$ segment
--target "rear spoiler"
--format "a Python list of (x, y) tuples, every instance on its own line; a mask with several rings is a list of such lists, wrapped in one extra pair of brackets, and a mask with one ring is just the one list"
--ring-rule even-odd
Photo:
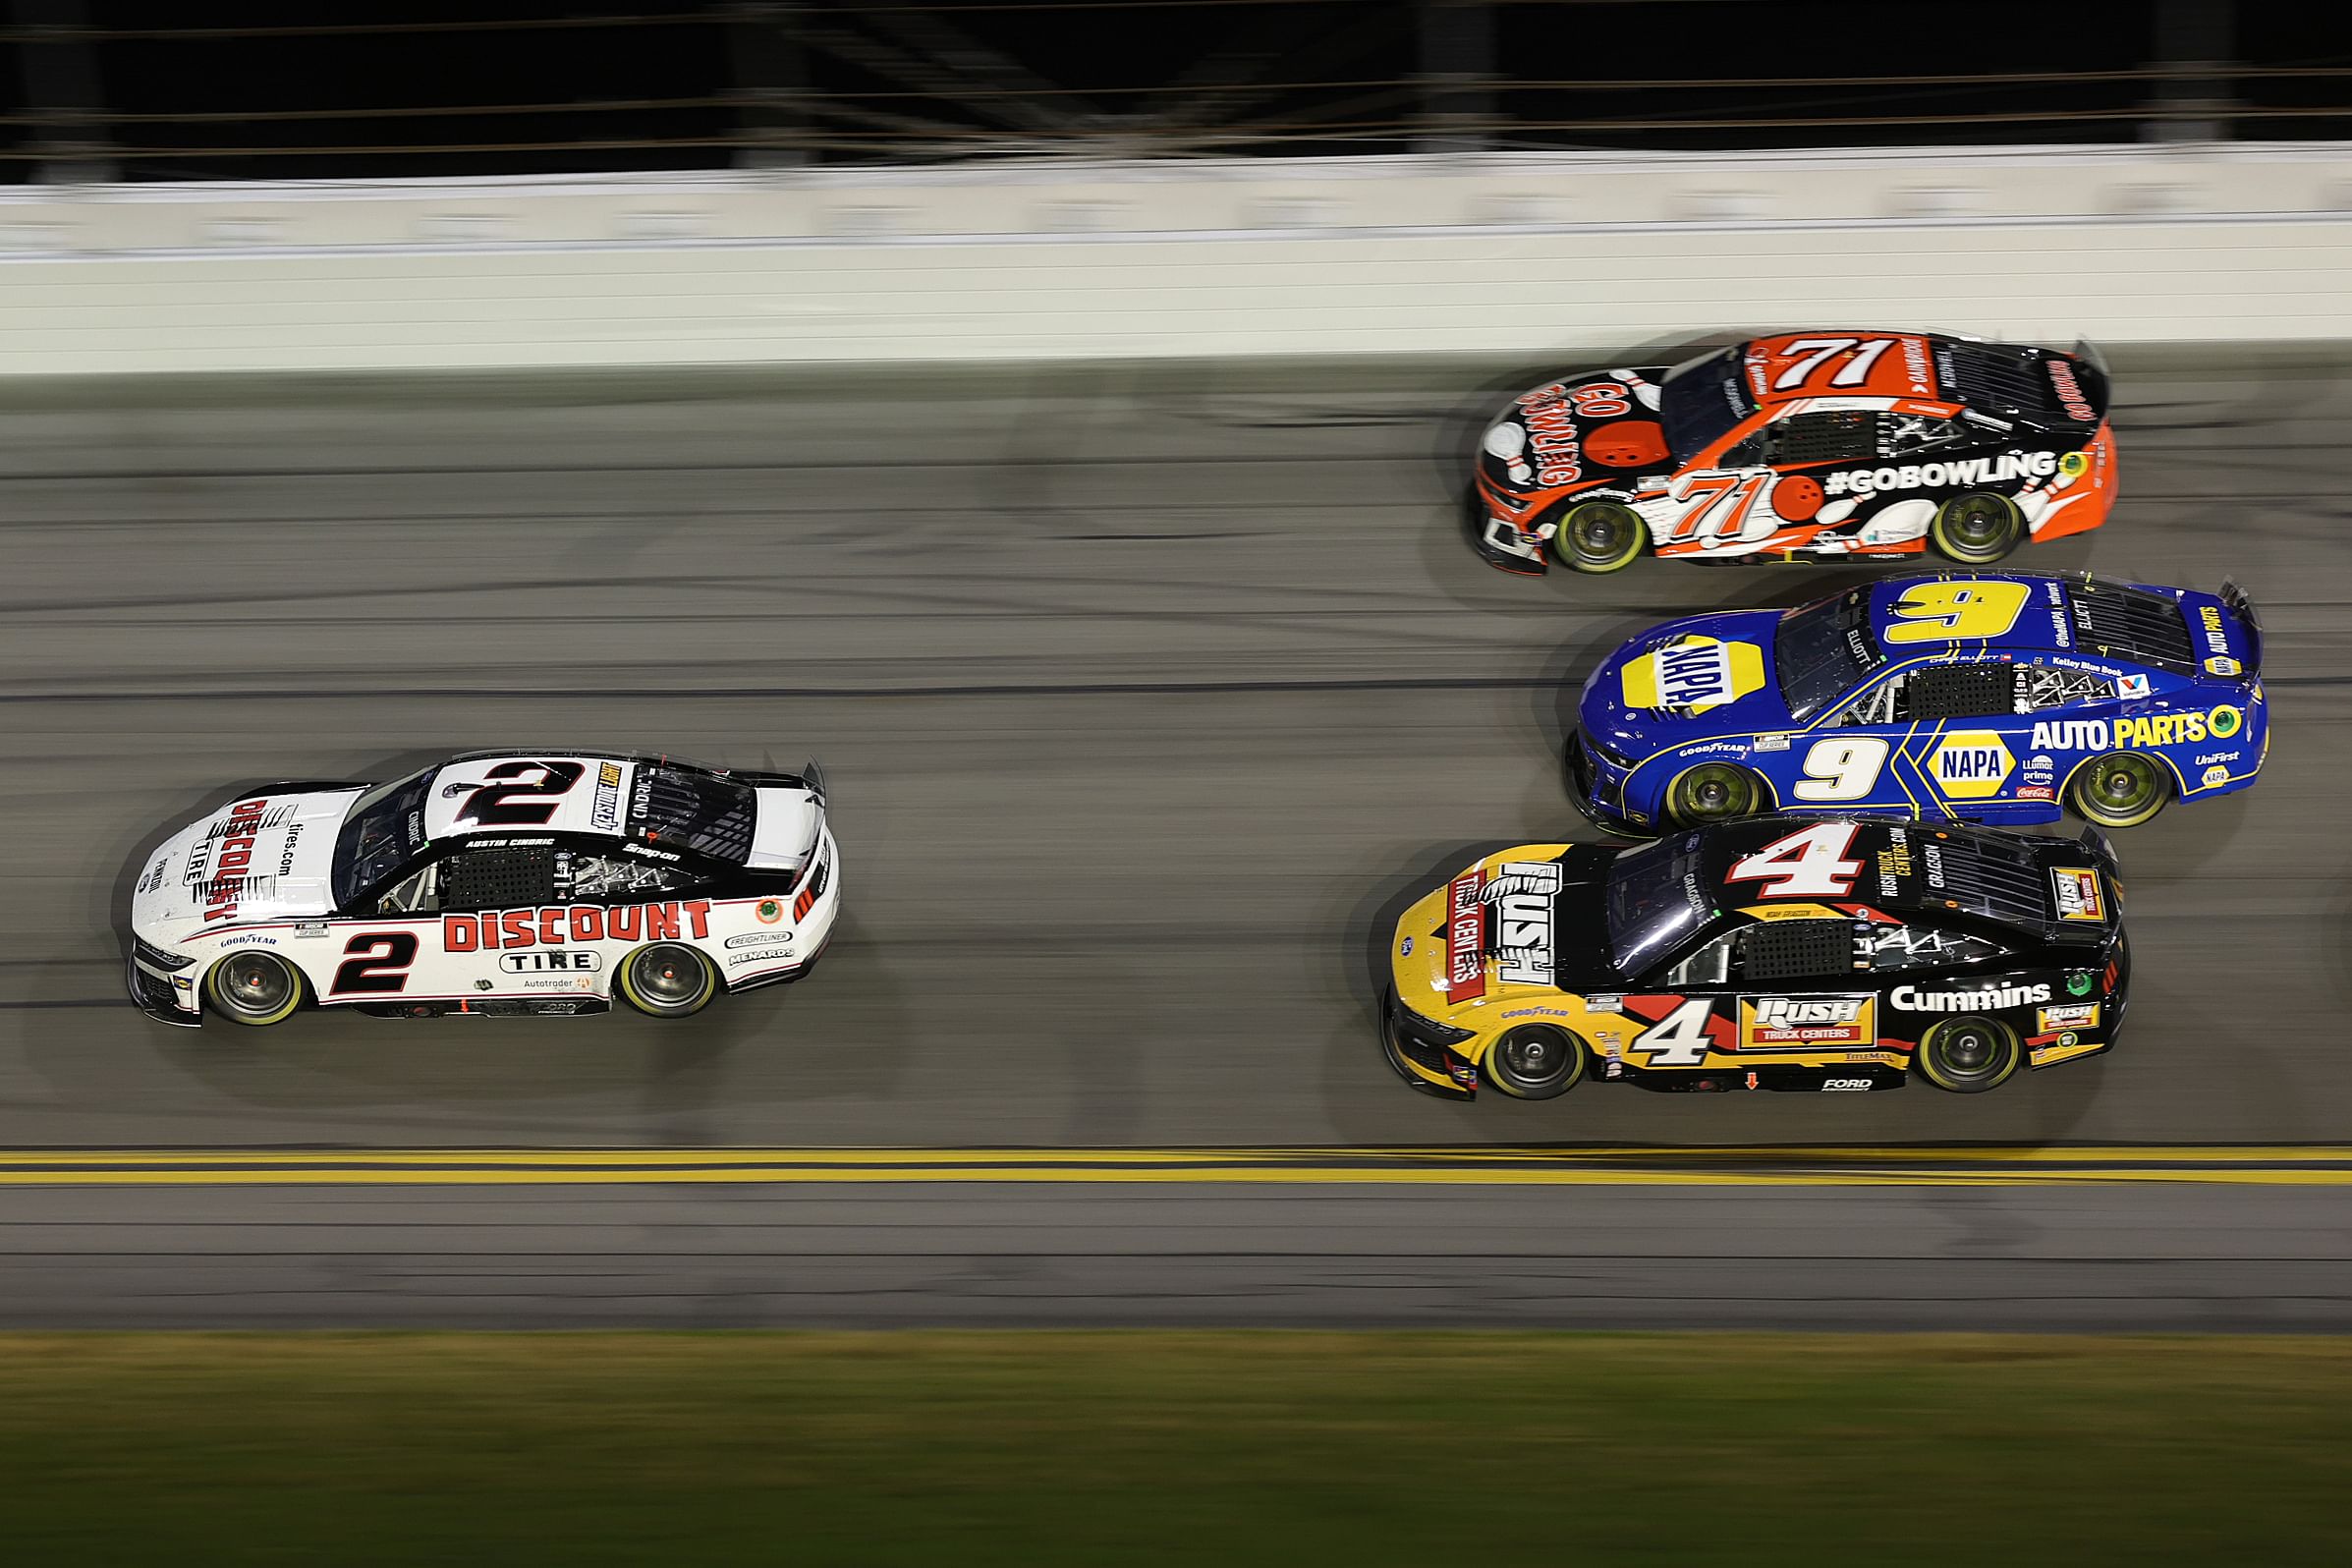
[(2261, 672), (2263, 651), (2263, 631), (2258, 611), (2243, 590), (2231, 580), (2225, 580), (2216, 595), (2224, 606), (2239, 620), (2245, 631), (2247, 644), (2246, 673), (2253, 676)]
[(2111, 371), (2103, 354), (2090, 339), (2078, 339), (2068, 353), (2074, 358), (2092, 366), (2103, 376), (2111, 377)]

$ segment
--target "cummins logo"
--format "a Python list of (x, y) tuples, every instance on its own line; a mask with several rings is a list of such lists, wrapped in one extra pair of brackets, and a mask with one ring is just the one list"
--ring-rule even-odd
[(1553, 979), (1553, 902), (1562, 885), (1559, 867), (1552, 863), (1505, 863), (1482, 891), (1482, 900), (1495, 907), (1498, 977), (1506, 982), (1549, 985)]
[(1880, 491), (1948, 487), (1976, 487), (2029, 477), (2045, 477), (2056, 472), (2057, 455), (2047, 452), (2031, 452), (1914, 465), (1837, 472), (1824, 476), (1823, 489), (1826, 496), (1867, 496)]
[(2051, 998), (2050, 985), (2043, 984), (1990, 986), (1975, 990), (1923, 992), (1906, 983), (1895, 988), (1890, 997), (1893, 1006), (1901, 1010), (1931, 1012), (1987, 1012), (2048, 1002)]

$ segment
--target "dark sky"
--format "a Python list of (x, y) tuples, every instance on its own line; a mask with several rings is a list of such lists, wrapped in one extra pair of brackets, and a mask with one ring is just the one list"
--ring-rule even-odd
[[(898, 0), (799, 0), (746, 23), (732, 4), (622, 0), (6, 0), (14, 22), (0, 99), (13, 155), (43, 143), (32, 108), (83, 105), (86, 139), (108, 143), (127, 178), (313, 178), (726, 167), (746, 135), (825, 163), (1080, 149), (1107, 155), (1407, 151), (1428, 102), (1415, 80), (1427, 70), (1481, 68), (1476, 19), (1431, 40), (1420, 6), (1398, 0), (1119, 0), (914, 5)], [(1494, 145), (1612, 149), (2138, 140), (2155, 87), (2146, 80), (2096, 80), (2163, 59), (2161, 0), (1929, 4), (1916, 0), (1500, 0), (1486, 8), (1485, 67), (1504, 89), (1439, 106), (1496, 117)], [(2228, 128), (2240, 140), (2328, 139), (2351, 133), (2352, 72), (2352, 6), (2173, 0), (2192, 31), (2177, 44), (2245, 65), (2348, 74), (2252, 77), (2220, 89), (2248, 113)], [(76, 18), (97, 34), (70, 50), (27, 41), (23, 25)], [(633, 18), (627, 25), (499, 29), (486, 21)], [(2065, 82), (1963, 82), (1956, 77), (2068, 75)], [(213, 29), (201, 36), (126, 36), (157, 29)], [(474, 110), (368, 117), (354, 110)], [(8, 165), (18, 180), (39, 165), (20, 155)], [(274, 34), (303, 27), (381, 30)]]

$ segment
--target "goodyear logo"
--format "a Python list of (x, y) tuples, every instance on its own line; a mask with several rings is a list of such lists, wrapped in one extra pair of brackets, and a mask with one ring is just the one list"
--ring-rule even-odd
[(1621, 676), (1624, 700), (1629, 708), (1683, 709), (1695, 714), (1734, 701), (1764, 685), (1763, 650), (1751, 643), (1725, 643), (1708, 637), (1690, 636), (1668, 645), (1637, 656), (1624, 667)]
[(2014, 757), (1998, 735), (1989, 731), (1957, 731), (1943, 736), (1930, 758), (1930, 769), (1942, 793), (1949, 798), (1966, 800), (1989, 798), (1999, 790), (2014, 766)]

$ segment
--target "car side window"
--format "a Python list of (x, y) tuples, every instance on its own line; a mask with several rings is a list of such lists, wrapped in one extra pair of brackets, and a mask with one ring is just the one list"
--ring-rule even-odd
[(558, 853), (550, 842), (461, 849), (438, 862), (438, 907), (443, 910), (468, 911), (528, 907), (556, 902), (555, 868)]
[(2024, 710), (2016, 667), (2003, 659), (1963, 664), (1935, 665), (1900, 671), (1865, 691), (1839, 714), (1834, 722), (1841, 727), (1883, 725), (1948, 719), (2000, 717)]
[(381, 915), (431, 913), (438, 910), (438, 877), (439, 868), (436, 864), (427, 866), (381, 896), (376, 902), (374, 913)]
[(1695, 987), (1717, 986), (1729, 983), (1733, 972), (1735, 952), (1743, 932), (1734, 931), (1708, 942), (1669, 970), (1659, 983), (1668, 990), (1685, 990)]
[(1876, 415), (1868, 411), (1840, 410), (1797, 415), (1771, 423), (1753, 440), (1761, 443), (1761, 461), (1774, 466), (1821, 462), (1860, 462), (1880, 456)]
[(1879, 455), (1892, 458), (1942, 447), (1970, 438), (1972, 432), (1954, 420), (1924, 415), (1885, 414), (1877, 417), (1880, 422)]
[[(2018, 712), (2035, 712), (2075, 703), (2111, 700), (2119, 695), (2115, 681), (2085, 671), (2066, 670), (2037, 664), (2018, 665), (2015, 707)], [(2147, 684), (2143, 678), (2140, 692), (2145, 695)]]
[(2010, 951), (1991, 939), (1974, 934), (1900, 924), (1865, 927), (1860, 936), (1860, 947), (1873, 971), (1900, 970), (1975, 963), (2007, 956)]
[(592, 902), (628, 902), (681, 891), (695, 884), (695, 878), (680, 867), (625, 854), (567, 853), (560, 858), (559, 887), (568, 899)]
[(1846, 920), (1800, 919), (1761, 923), (1715, 938), (1673, 967), (1660, 981), (1666, 989), (1682, 989), (1742, 983), (1783, 984), (1803, 980), (1842, 981), (1867, 965), (1857, 946), (1857, 924)]

